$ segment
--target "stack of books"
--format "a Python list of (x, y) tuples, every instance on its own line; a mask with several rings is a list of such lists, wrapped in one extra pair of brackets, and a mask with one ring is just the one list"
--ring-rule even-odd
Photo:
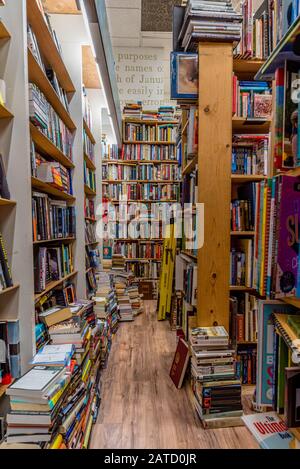
[(115, 270), (119, 270), (124, 271), (125, 269), (125, 257), (122, 255), (118, 254), (114, 254), (112, 258), (112, 269)]
[(270, 87), (268, 82), (258, 81), (239, 81), (236, 75), (233, 75), (233, 115), (239, 117), (257, 119), (270, 119), (272, 114), (272, 104), (273, 100), (272, 93), (272, 88)]
[(135, 317), (140, 314), (144, 311), (144, 307), (142, 297), (139, 292), (138, 286), (134, 285), (127, 287), (127, 290), (128, 294), (134, 318)]
[(128, 117), (131, 118), (135, 118), (139, 119), (141, 118), (142, 110), (142, 103), (140, 102), (136, 102), (138, 103), (126, 103), (126, 104), (123, 110), (123, 116), (124, 118)]
[(229, 337), (227, 332), (223, 326), (209, 327), (195, 328), (190, 331), (189, 339), (192, 358), (191, 361), (191, 375), (194, 405), (199, 416), (205, 427), (210, 420), (218, 418), (239, 417), (243, 414), (241, 396), (241, 385), (240, 381), (236, 379), (235, 356), (235, 351), (229, 349)]
[(187, 5), (183, 25), (179, 37), (179, 42), (184, 50), (193, 52), (197, 50), (198, 41), (233, 42), (236, 47), (241, 37), (241, 28), (242, 16), (235, 11), (230, 0), (219, 1), (201, 0), (189, 0)]
[(131, 305), (129, 294), (128, 294), (126, 281), (127, 280), (118, 278), (115, 282), (115, 287), (118, 306), (118, 309), (120, 318), (120, 322), (131, 321), (135, 320), (134, 319), (133, 312)]
[(175, 110), (173, 106), (160, 106), (158, 110), (158, 120), (165, 121), (173, 121), (175, 118)]

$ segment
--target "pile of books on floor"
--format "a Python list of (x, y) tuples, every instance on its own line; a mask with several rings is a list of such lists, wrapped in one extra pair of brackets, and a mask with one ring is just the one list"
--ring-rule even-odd
[(235, 11), (230, 0), (223, 1), (197, 0), (189, 0), (186, 9), (182, 28), (179, 37), (180, 44), (185, 51), (197, 51), (198, 41), (231, 42), (236, 46), (240, 40), (241, 36), (241, 28), (242, 16)]
[(125, 263), (125, 258), (123, 255), (119, 254), (114, 254), (112, 260), (112, 270), (119, 270), (123, 271), (125, 270), (125, 266), (126, 262)]
[(43, 320), (47, 323), (48, 333), (52, 343), (41, 348), (30, 364), (32, 368), (27, 373), (8, 388), (7, 394), (10, 398), (11, 411), (7, 417), (7, 443), (39, 443), (42, 447), (55, 449), (62, 448), (87, 448), (92, 427), (97, 415), (97, 411), (100, 401), (100, 341), (101, 327), (96, 321), (92, 302), (84, 300), (67, 308), (47, 314), (43, 314)]
[(227, 332), (223, 326), (216, 327), (207, 327), (195, 328), (190, 331), (189, 339), (191, 352), (191, 376), (194, 406), (202, 422), (204, 427), (212, 426), (216, 419), (224, 419), (223, 423), (226, 427), (226, 419), (240, 419), (243, 413), (241, 395), (241, 385), (240, 381), (236, 379), (235, 355), (235, 351), (229, 349), (229, 337)]
[(115, 281), (115, 287), (118, 306), (118, 309), (120, 317), (120, 322), (131, 321), (135, 320), (134, 319), (133, 312), (131, 305), (130, 298), (127, 289), (126, 279), (118, 277)]
[(127, 288), (127, 290), (133, 315), (135, 317), (142, 313), (144, 310), (144, 306), (143, 302), (142, 295), (140, 295), (139, 290), (137, 285), (132, 285)]
[(126, 103), (125, 107), (123, 109), (123, 117), (126, 118), (126, 117), (131, 118), (135, 118), (139, 119), (141, 118), (142, 110), (142, 103), (140, 102), (136, 102), (138, 103)]

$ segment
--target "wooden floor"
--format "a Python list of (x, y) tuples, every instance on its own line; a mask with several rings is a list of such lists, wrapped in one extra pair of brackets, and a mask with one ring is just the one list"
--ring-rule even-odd
[[(186, 387), (180, 390), (176, 389), (169, 377), (169, 372), (176, 345), (175, 333), (171, 331), (168, 322), (157, 322), (154, 302), (145, 302), (145, 313), (136, 318), (135, 322), (122, 324), (114, 339), (108, 365), (102, 376), (102, 401), (99, 413), (98, 421), (94, 427), (90, 447), (96, 449), (168, 449), (235, 448), (242, 449), (259, 448), (254, 439), (245, 427), (211, 430), (204, 430), (191, 405)], [(250, 398), (250, 394), (245, 401), (246, 413)]]

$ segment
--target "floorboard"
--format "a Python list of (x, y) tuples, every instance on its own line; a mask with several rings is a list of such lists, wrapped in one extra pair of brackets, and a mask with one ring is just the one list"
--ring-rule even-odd
[[(102, 399), (98, 420), (94, 427), (90, 447), (94, 449), (173, 449), (203, 449), (218, 448), (247, 449), (258, 448), (257, 443), (245, 427), (211, 430), (204, 430), (190, 403), (187, 384), (181, 391), (176, 389), (169, 377), (169, 372), (176, 346), (175, 333), (171, 331), (168, 322), (157, 322), (154, 302), (145, 302), (145, 313), (136, 318), (135, 323), (122, 323), (113, 341), (107, 368), (102, 375)], [(252, 390), (248, 389), (244, 398), (245, 412), (249, 412)]]

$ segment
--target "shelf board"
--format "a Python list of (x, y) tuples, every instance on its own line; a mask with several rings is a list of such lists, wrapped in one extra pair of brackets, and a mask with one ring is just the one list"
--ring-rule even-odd
[(243, 118), (244, 117), (233, 117), (232, 122), (232, 128), (234, 133), (268, 133), (272, 122), (272, 119)]
[(68, 71), (65, 65), (48, 26), (42, 11), (40, 9), (37, 0), (27, 0), (27, 12), (28, 22), (31, 26), (36, 36), (40, 51), (55, 72), (60, 85), (67, 93), (75, 93), (75, 88)]
[(0, 296), (13, 292), (19, 289), (20, 288), (20, 284), (15, 284), (14, 286), (7, 288), (4, 289), (0, 291)]
[(103, 180), (102, 183), (105, 184), (124, 183), (128, 184), (131, 183), (144, 183), (163, 184), (180, 184), (181, 182), (177, 180), (168, 180), (164, 181), (160, 180), (146, 180), (139, 179), (135, 180)]
[(231, 234), (231, 236), (255, 236), (255, 231), (232, 231)]
[(284, 65), (285, 61), (290, 61), (299, 62), (299, 55), (296, 55), (293, 51), (293, 45), (296, 39), (300, 32), (300, 18), (299, 16), (289, 29), (270, 55), (259, 71), (256, 75), (255, 79), (260, 80), (264, 79), (264, 80), (273, 78), (277, 69), (285, 66)]
[(44, 295), (48, 293), (52, 290), (61, 285), (66, 281), (72, 278), (77, 275), (78, 271), (74, 271), (61, 279), (56, 281), (50, 282), (44, 291), (35, 295), (34, 299), (36, 304)]
[(88, 168), (94, 171), (96, 170), (96, 167), (94, 163), (90, 157), (84, 152), (84, 159), (86, 163), (87, 167)]
[(96, 197), (97, 193), (96, 195), (96, 192), (91, 189), (90, 188), (90, 187), (85, 184), (84, 187), (85, 194), (89, 196)]
[(36, 147), (40, 152), (49, 156), (67, 168), (73, 168), (75, 167), (73, 163), (59, 148), (54, 145), (51, 140), (38, 129), (35, 125), (30, 122), (30, 131), (32, 139), (36, 146)]
[(0, 196), (0, 206), (14, 206), (18, 203), (16, 201), (2, 198)]
[(281, 301), (283, 301), (288, 304), (294, 306), (299, 309), (300, 309), (300, 298), (286, 297), (281, 299), (283, 300)]
[(43, 92), (46, 97), (48, 101), (57, 113), (64, 123), (69, 129), (71, 131), (75, 131), (76, 127), (69, 113), (60, 99), (57, 93), (53, 87), (44, 71), (38, 63), (30, 49), (28, 47), (28, 63), (29, 81), (37, 85), (39, 89)]
[(84, 129), (87, 135), (92, 143), (92, 144), (96, 144), (96, 141), (91, 130), (88, 125), (85, 119), (83, 119), (83, 123)]
[(153, 145), (176, 145), (176, 142), (172, 142), (158, 141), (132, 141), (124, 140), (123, 144), (136, 144)]
[(151, 261), (162, 262), (162, 259), (150, 258), (127, 258), (126, 257), (125, 262), (132, 262)]
[(237, 58), (233, 60), (233, 69), (236, 74), (256, 74), (264, 64), (265, 60), (258, 59), (252, 58), (254, 59), (239, 59)]
[(286, 172), (285, 172), (281, 174), (292, 176), (300, 176), (300, 167), (295, 167), (297, 168), (294, 168)]
[(104, 164), (111, 164), (115, 165), (118, 164), (123, 165), (121, 164), (128, 165), (136, 165), (141, 164), (139, 165), (150, 164), (174, 164), (178, 165), (178, 160), (126, 160), (107, 160), (105, 159), (101, 162)]
[(175, 203), (178, 201), (176, 200), (146, 200), (141, 199), (137, 200), (130, 200), (122, 201), (112, 200), (107, 203), (110, 203), (114, 204), (127, 203)]
[(175, 125), (173, 126), (179, 125), (179, 121), (161, 121), (156, 119), (154, 120), (145, 120), (137, 118), (131, 118), (127, 117), (123, 119), (124, 124), (125, 123), (128, 123), (141, 124), (157, 126), (164, 125)]
[(33, 245), (47, 244), (54, 243), (62, 242), (65, 243), (77, 241), (75, 237), (67, 237), (65, 238), (60, 238), (48, 240), (45, 240), (33, 241)]
[(96, 242), (85, 243), (85, 246), (92, 246), (96, 244), (99, 244), (98, 241), (94, 241)]
[(254, 293), (255, 289), (254, 288), (243, 286), (231, 286), (228, 288), (232, 291), (243, 291), (248, 292), (253, 291)]
[(88, 221), (92, 223), (96, 223), (98, 221), (94, 218), (90, 217), (85, 217), (85, 221)]
[(240, 183), (245, 182), (245, 183), (250, 182), (257, 182), (262, 181), (267, 179), (267, 177), (263, 175), (238, 175), (232, 174), (231, 177), (232, 182)]
[(7, 40), (11, 38), (11, 36), (8, 30), (2, 20), (0, 20), (0, 39), (5, 39)]
[(32, 187), (37, 190), (43, 192), (44, 192), (55, 197), (55, 198), (65, 200), (71, 203), (74, 203), (76, 199), (75, 198), (75, 197), (60, 190), (55, 188), (48, 183), (46, 183), (34, 177), (31, 178), (32, 182)]
[(191, 258), (192, 259), (197, 261), (198, 259), (198, 257), (193, 254), (188, 250), (182, 250), (181, 253)]
[(256, 341), (237, 341), (236, 344), (239, 345), (257, 345), (258, 342)]
[(0, 119), (12, 119), (14, 117), (13, 115), (4, 105), (0, 104)]
[(190, 174), (195, 168), (198, 163), (198, 155), (195, 155), (191, 161), (186, 165), (182, 172), (183, 177), (184, 176)]

